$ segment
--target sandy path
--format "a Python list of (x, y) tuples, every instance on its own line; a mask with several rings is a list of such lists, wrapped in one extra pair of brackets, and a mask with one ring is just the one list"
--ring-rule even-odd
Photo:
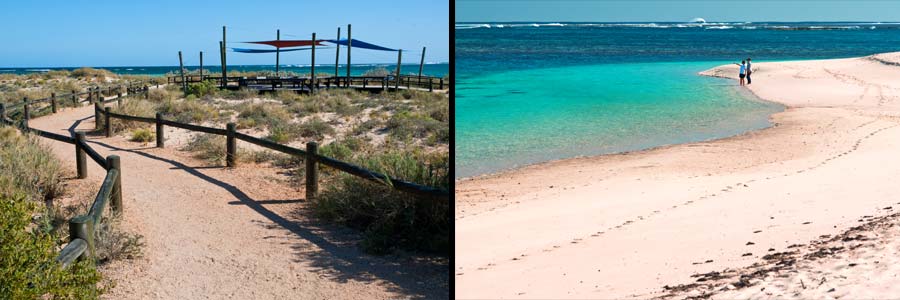
[[(355, 247), (356, 235), (343, 229), (316, 224), (303, 209), (303, 193), (283, 183), (285, 176), (273, 169), (245, 166), (233, 169), (203, 167), (204, 163), (192, 160), (184, 153), (170, 149), (158, 149), (127, 141), (122, 137), (89, 136), (90, 144), (103, 155), (119, 154), (122, 164), (126, 230), (145, 236), (144, 258), (114, 262), (104, 267), (104, 274), (116, 280), (118, 285), (105, 296), (111, 299), (333, 299), (447, 298), (446, 268), (401, 256), (375, 257), (363, 254)], [(92, 107), (86, 106), (30, 121), (31, 127), (67, 134), (70, 126), (79, 131), (93, 129)], [(74, 169), (74, 146), (47, 140), (64, 164)], [(88, 158), (89, 180), (99, 182), (106, 173)]]
[[(755, 63), (754, 83), (749, 89), (761, 98), (786, 104), (787, 110), (772, 116), (775, 127), (727, 139), (666, 147), (625, 154), (563, 160), (536, 165), (504, 173), (457, 181), (455, 290), (458, 298), (646, 298), (664, 295), (662, 286), (695, 282), (691, 275), (751, 265), (763, 256), (856, 225), (860, 216), (881, 214), (884, 206), (896, 205), (896, 179), (900, 173), (900, 67), (883, 61), (900, 61), (895, 53), (870, 58), (774, 63)], [(734, 77), (737, 71), (728, 65), (705, 72), (710, 76)]]

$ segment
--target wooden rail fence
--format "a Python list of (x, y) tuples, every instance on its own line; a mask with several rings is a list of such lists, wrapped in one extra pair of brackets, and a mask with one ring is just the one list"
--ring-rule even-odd
[(236, 166), (236, 140), (240, 140), (283, 153), (304, 158), (306, 162), (306, 195), (308, 202), (316, 199), (318, 188), (317, 164), (321, 164), (367, 180), (387, 185), (397, 190), (426, 198), (449, 201), (449, 192), (443, 189), (416, 184), (373, 171), (345, 162), (317, 154), (317, 142), (307, 142), (305, 150), (295, 148), (235, 131), (235, 123), (228, 123), (225, 128), (215, 128), (177, 122), (164, 119), (161, 113), (157, 113), (154, 118), (127, 115), (111, 112), (110, 107), (102, 108), (98, 102), (95, 106), (95, 116), (103, 115), (105, 133), (107, 137), (112, 136), (111, 125), (112, 119), (118, 119), (155, 124), (156, 132), (156, 147), (164, 148), (164, 126), (170, 126), (205, 133), (226, 136), (226, 167), (232, 167)]
[[(94, 257), (94, 240), (95, 230), (101, 222), (103, 213), (108, 203), (114, 215), (121, 216), (122, 212), (121, 165), (119, 155), (110, 155), (104, 158), (85, 142), (85, 134), (81, 132), (76, 133), (72, 136), (67, 136), (28, 127), (28, 118), (30, 118), (30, 109), (32, 105), (49, 102), (52, 113), (57, 113), (57, 100), (71, 101), (76, 108), (82, 102), (91, 102), (95, 99), (102, 99), (101, 94), (110, 95), (116, 90), (125, 90), (132, 93), (147, 93), (148, 87), (138, 88), (130, 85), (125, 87), (108, 88), (105, 92), (99, 88), (92, 89), (79, 93), (74, 90), (71, 94), (61, 95), (52, 94), (49, 98), (27, 101), (9, 106), (0, 102), (0, 122), (17, 127), (24, 132), (75, 145), (77, 178), (82, 179), (87, 178), (87, 168), (85, 155), (89, 157), (107, 172), (100, 188), (87, 214), (76, 216), (69, 220), (69, 227), (70, 241), (59, 253), (57, 261), (66, 267), (76, 260)], [(19, 122), (9, 119), (10, 111), (21, 106), (23, 120)], [(87, 95), (86, 100), (79, 100), (81, 95)], [(118, 98), (121, 102), (122, 96), (120, 92)]]
[[(207, 133), (226, 136), (226, 165), (234, 168), (237, 148), (235, 140), (240, 140), (283, 153), (305, 158), (306, 196), (309, 201), (315, 200), (318, 192), (318, 163), (364, 179), (389, 186), (394, 189), (428, 199), (449, 201), (449, 194), (447, 190), (412, 183), (328, 157), (317, 154), (318, 143), (308, 142), (305, 150), (295, 148), (245, 134), (236, 131), (234, 123), (228, 123), (225, 129), (200, 126), (167, 120), (159, 112), (152, 118), (113, 113), (105, 104), (115, 101), (121, 106), (125, 98), (140, 95), (148, 96), (149, 86), (131, 85), (116, 88), (90, 88), (86, 91), (60, 95), (53, 94), (48, 98), (33, 100), (26, 99), (22, 102), (10, 105), (0, 102), (0, 122), (20, 128), (23, 132), (75, 145), (77, 178), (82, 179), (87, 178), (86, 156), (90, 158), (107, 172), (102, 184), (88, 213), (74, 217), (69, 222), (70, 242), (61, 250), (57, 259), (64, 267), (69, 265), (76, 260), (94, 257), (94, 236), (96, 228), (100, 223), (103, 212), (108, 203), (114, 215), (122, 214), (121, 163), (118, 155), (110, 155), (104, 158), (86, 142), (84, 133), (80, 132), (67, 136), (28, 127), (32, 106), (50, 101), (50, 105), (37, 109), (37, 111), (49, 109), (56, 114), (58, 101), (71, 101), (76, 108), (84, 102), (94, 104), (96, 129), (100, 129), (99, 124), (102, 116), (105, 134), (109, 138), (112, 134), (111, 119), (117, 119), (156, 124), (156, 147), (164, 148), (164, 125)], [(104, 95), (109, 96), (114, 94), (118, 96), (114, 99), (105, 100)], [(9, 117), (19, 115), (22, 120), (18, 122)], [(79, 96), (86, 96), (83, 100)]]

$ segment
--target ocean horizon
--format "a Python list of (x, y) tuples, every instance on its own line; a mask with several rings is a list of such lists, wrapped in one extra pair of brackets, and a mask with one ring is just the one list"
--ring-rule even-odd
[[(120, 75), (138, 75), (163, 76), (169, 73), (178, 72), (180, 66), (88, 66), (97, 69), (104, 69)], [(12, 74), (21, 75), (63, 70), (70, 71), (87, 66), (77, 67), (22, 67), (18, 68), (6, 67), (0, 67), (0, 74)], [(423, 69), (423, 75), (443, 77), (449, 73), (449, 62), (425, 62)], [(383, 63), (364, 63), (360, 64), (352, 64), (351, 75), (361, 75), (367, 71), (379, 68), (384, 68), (391, 72), (395, 70), (397, 64)], [(251, 72), (256, 71), (275, 71), (275, 65), (261, 65), (227, 65), (229, 71)], [(280, 71), (300, 73), (308, 73), (310, 69), (310, 64), (284, 64), (280, 66)], [(403, 63), (401, 67), (401, 74), (418, 74), (419, 64), (411, 64)], [(316, 64), (317, 73), (334, 73), (334, 64)], [(203, 70), (221, 74), (221, 65), (204, 65)], [(195, 71), (199, 69), (199, 65), (185, 65), (186, 71)], [(339, 74), (346, 74), (346, 64), (339, 64)]]
[[(750, 57), (756, 62), (856, 57), (900, 50), (900, 23), (888, 22), (567, 22), (456, 22), (456, 178), (462, 178), (494, 173), (547, 161), (576, 157), (616, 153), (728, 137), (771, 126), (769, 116), (783, 110), (783, 106), (759, 100), (732, 80), (699, 76), (697, 72)], [(766, 84), (762, 78), (753, 84)]]

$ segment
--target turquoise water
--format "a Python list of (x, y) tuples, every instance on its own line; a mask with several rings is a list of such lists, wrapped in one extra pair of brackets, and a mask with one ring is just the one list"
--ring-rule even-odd
[(724, 61), (703, 62), (630, 63), (516, 70), (474, 76), (458, 81), (456, 99), (456, 178), (490, 173), (545, 161), (585, 155), (594, 155), (644, 149), (656, 146), (721, 138), (771, 126), (767, 116), (784, 109), (779, 105), (758, 100), (731, 80), (698, 76), (697, 72), (728, 63)]
[(707, 23), (651, 22), (611, 23), (597, 22), (549, 23), (515, 22), (457, 23), (455, 29), (455, 71), (456, 101), (455, 122), (456, 177), (465, 177), (493, 172), (549, 160), (643, 149), (657, 146), (725, 137), (768, 126), (768, 115), (783, 109), (777, 105), (761, 102), (738, 87), (735, 81), (697, 76), (698, 71), (750, 57), (757, 63), (784, 60), (855, 57), (884, 52), (900, 51), (900, 22), (711, 22)]

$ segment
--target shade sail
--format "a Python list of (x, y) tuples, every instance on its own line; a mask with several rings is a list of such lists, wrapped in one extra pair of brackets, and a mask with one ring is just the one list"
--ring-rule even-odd
[[(229, 48), (231, 49), (235, 52), (246, 53), (274, 53), (279, 51), (279, 50), (272, 50), (256, 49), (234, 48)], [(312, 48), (295, 48), (293, 49), (283, 49), (279, 52), (299, 51), (300, 50), (309, 50)]]
[[(355, 48), (359, 48), (375, 50), (388, 51), (397, 51), (397, 49), (392, 49), (372, 44), (361, 41), (356, 39), (352, 39), (351, 47)], [(348, 44), (346, 39), (342, 39), (338, 40), (328, 40), (326, 41), (334, 44), (346, 46)]]
[[(304, 46), (309, 46), (313, 45), (313, 40), (271, 40), (269, 41), (264, 41), (244, 42), (246, 43), (263, 44), (273, 46), (277, 48), (291, 47)], [(322, 40), (316, 40), (315, 43), (317, 45), (321, 45)]]

